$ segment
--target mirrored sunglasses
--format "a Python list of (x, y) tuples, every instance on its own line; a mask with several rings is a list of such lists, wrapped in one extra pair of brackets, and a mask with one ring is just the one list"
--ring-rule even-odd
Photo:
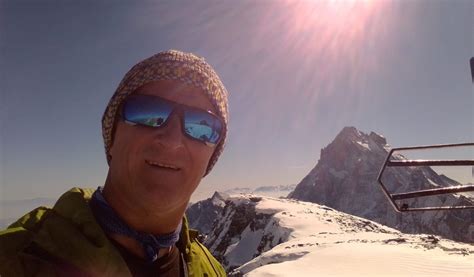
[(220, 118), (210, 111), (188, 106), (155, 96), (138, 94), (134, 94), (127, 97), (123, 103), (122, 114), (124, 121), (129, 124), (136, 125), (136, 124), (149, 127), (158, 128), (165, 126), (172, 113), (177, 112), (179, 113), (183, 128), (183, 133), (189, 138), (200, 141), (208, 145), (216, 145), (220, 141), (223, 128), (223, 123)]

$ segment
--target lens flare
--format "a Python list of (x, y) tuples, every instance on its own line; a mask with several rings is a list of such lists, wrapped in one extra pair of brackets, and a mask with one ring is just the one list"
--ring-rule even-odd
[[(377, 57), (380, 53), (381, 45), (390, 41), (387, 31), (390, 21), (383, 17), (383, 10), (388, 2), (378, 1), (356, 1), (330, 0), (326, 1), (290, 1), (284, 2), (287, 19), (286, 41), (289, 48), (298, 49), (294, 54), (302, 56), (315, 67), (313, 72), (317, 73), (310, 80), (318, 87), (320, 92), (331, 92), (333, 85), (330, 80), (337, 80), (338, 75), (349, 82), (351, 88), (357, 89), (357, 87), (364, 83), (366, 75), (377, 70)], [(324, 83), (327, 87), (319, 87)]]

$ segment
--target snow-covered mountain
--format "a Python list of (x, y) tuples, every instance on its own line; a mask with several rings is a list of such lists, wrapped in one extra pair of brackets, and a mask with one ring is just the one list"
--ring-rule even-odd
[(474, 245), (452, 241), (435, 235), (417, 234), (419, 235), (406, 234), (366, 219), (347, 214), (322, 205), (290, 199), (282, 199), (251, 195), (228, 196), (223, 208), (204, 242), (210, 250), (222, 263), (232, 276), (395, 276), (473, 276), (474, 268)]
[(198, 230), (203, 234), (207, 234), (213, 225), (213, 222), (222, 211), (226, 201), (229, 197), (229, 195), (246, 194), (252, 194), (260, 196), (268, 196), (276, 198), (285, 197), (296, 188), (296, 184), (293, 185), (262, 186), (255, 188), (243, 188), (239, 187), (226, 190), (223, 192), (215, 192), (212, 197), (195, 203), (191, 203), (186, 211), (187, 216), (190, 224), (190, 227)]
[[(366, 218), (400, 230), (406, 233), (424, 233), (437, 234), (452, 239), (464, 242), (474, 242), (474, 210), (440, 211), (401, 213), (396, 213), (382, 192), (376, 180), (379, 171), (384, 162), (390, 148), (385, 138), (373, 132), (366, 134), (353, 127), (345, 127), (328, 146), (321, 150), (320, 159), (317, 164), (310, 172), (297, 186), (293, 192), (289, 194), (289, 198), (323, 204), (341, 211)], [(383, 176), (384, 183), (392, 188), (391, 192), (403, 192), (462, 184), (443, 175), (439, 175), (429, 167), (406, 167), (404, 168), (389, 168)], [(407, 203), (411, 206), (433, 206), (472, 205), (472, 200), (460, 195), (443, 195), (443, 196), (419, 198)], [(397, 155), (394, 159), (405, 159), (402, 155)]]
[(186, 215), (188, 219), (189, 225), (191, 228), (199, 230), (202, 234), (206, 234), (210, 232), (213, 226), (214, 222), (222, 211), (225, 205), (225, 201), (229, 198), (228, 194), (221, 192), (215, 192), (212, 197), (205, 200), (200, 201), (189, 206), (186, 211)]

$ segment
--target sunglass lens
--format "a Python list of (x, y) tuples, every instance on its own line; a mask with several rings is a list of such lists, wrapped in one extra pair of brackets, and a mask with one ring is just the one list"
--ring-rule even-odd
[(193, 110), (185, 110), (184, 114), (185, 120), (185, 132), (190, 136), (196, 139), (209, 143), (213, 144), (217, 144), (219, 140), (222, 130), (222, 124), (218, 118), (204, 111), (198, 110)]
[(170, 103), (154, 97), (148, 97), (144, 95), (132, 95), (126, 99), (123, 110), (124, 119), (131, 122), (152, 127), (157, 127), (161, 126), (165, 122), (172, 111), (173, 107)]

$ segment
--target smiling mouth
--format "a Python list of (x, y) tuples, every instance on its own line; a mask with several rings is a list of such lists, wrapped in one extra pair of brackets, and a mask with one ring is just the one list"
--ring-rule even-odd
[(149, 165), (156, 167), (172, 170), (179, 171), (180, 169), (179, 167), (172, 165), (164, 163), (153, 161), (146, 160), (146, 163)]

